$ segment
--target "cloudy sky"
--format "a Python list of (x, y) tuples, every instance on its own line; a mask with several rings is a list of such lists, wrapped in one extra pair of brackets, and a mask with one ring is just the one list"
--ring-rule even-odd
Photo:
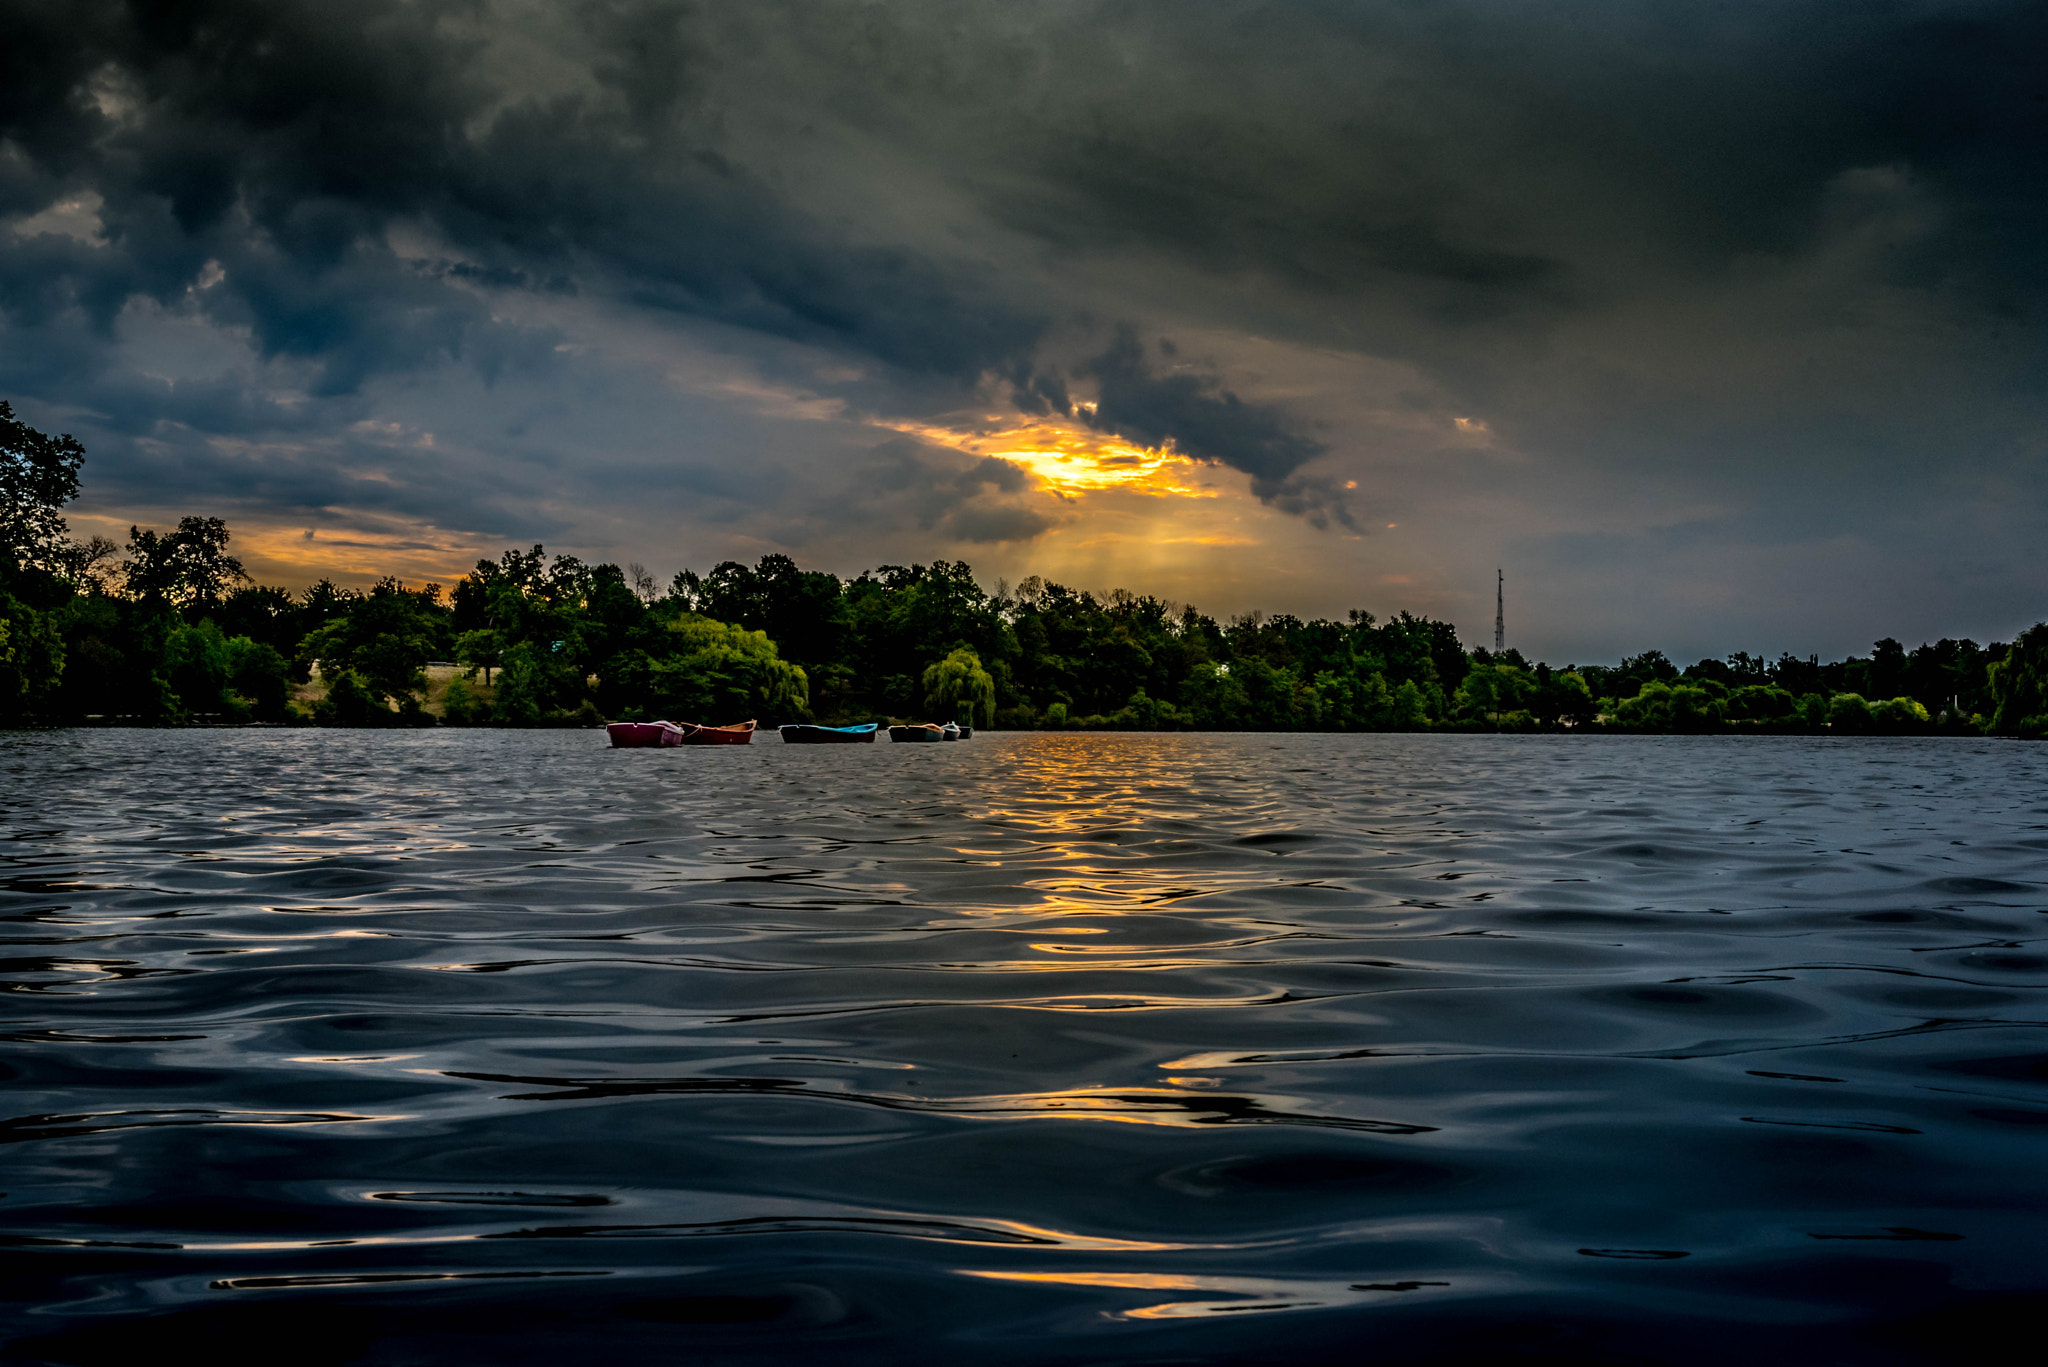
[(663, 0), (10, 0), (0, 15), (0, 398), (89, 447), (78, 534), (224, 515), (260, 580), (452, 578), (479, 555), (520, 543), (672, 571), (777, 551), (842, 574), (889, 562), (966, 559), (986, 585), (1031, 574), (1194, 601), (1208, 611), (1426, 611), (1488, 641), (1496, 565), (1508, 574), (1511, 642), (1558, 662), (1657, 646), (1677, 655), (1865, 650), (1875, 636), (2004, 638), (2048, 612), (2048, 67), (2048, 6), (1899, 0), (1293, 0), (689, 4)]

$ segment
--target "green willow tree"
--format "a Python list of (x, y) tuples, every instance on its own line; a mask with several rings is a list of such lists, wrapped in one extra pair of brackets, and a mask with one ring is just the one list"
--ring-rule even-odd
[(986, 728), (994, 726), (996, 692), (994, 678), (982, 667), (979, 657), (971, 650), (960, 647), (926, 669), (922, 677), (926, 709), (929, 716), (951, 720), (957, 718), (970, 725)]
[(1995, 733), (2030, 738), (2048, 737), (2048, 624), (2038, 623), (2018, 636), (2004, 658), (1989, 667), (1989, 688), (1996, 707), (1989, 726)]

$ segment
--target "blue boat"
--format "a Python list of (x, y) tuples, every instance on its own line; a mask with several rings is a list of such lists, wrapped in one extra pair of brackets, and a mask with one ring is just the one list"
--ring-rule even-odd
[(877, 722), (845, 726), (824, 726), (812, 724), (788, 724), (778, 727), (781, 738), (788, 743), (873, 743), (878, 727)]

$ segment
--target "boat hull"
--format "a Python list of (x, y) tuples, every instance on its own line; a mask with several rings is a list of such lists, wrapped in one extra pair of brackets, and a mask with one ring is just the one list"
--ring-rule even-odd
[(692, 729), (666, 721), (649, 722), (626, 722), (609, 724), (606, 728), (612, 748), (662, 748), (682, 745)]
[(939, 742), (945, 739), (942, 729), (933, 724), (890, 726), (889, 733), (892, 742), (907, 743)]
[(699, 725), (685, 735), (680, 743), (687, 745), (744, 745), (750, 742), (756, 727), (756, 721), (750, 720), (745, 722), (720, 726)]
[(778, 727), (782, 740), (787, 743), (820, 744), (873, 743), (878, 729), (877, 723), (842, 727), (832, 727), (809, 724), (791, 724)]

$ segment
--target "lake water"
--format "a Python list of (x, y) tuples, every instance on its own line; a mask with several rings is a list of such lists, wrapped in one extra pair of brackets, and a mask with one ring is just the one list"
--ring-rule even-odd
[(609, 750), (594, 732), (103, 731), (0, 735), (0, 907), (7, 947), (0, 1081), (0, 1314), (17, 1361), (126, 1362), (189, 1345), (227, 1362), (983, 1363), (1961, 1361), (2000, 1328), (2037, 1332), (2048, 1270), (2048, 746), (1953, 740), (984, 734), (960, 745)]

